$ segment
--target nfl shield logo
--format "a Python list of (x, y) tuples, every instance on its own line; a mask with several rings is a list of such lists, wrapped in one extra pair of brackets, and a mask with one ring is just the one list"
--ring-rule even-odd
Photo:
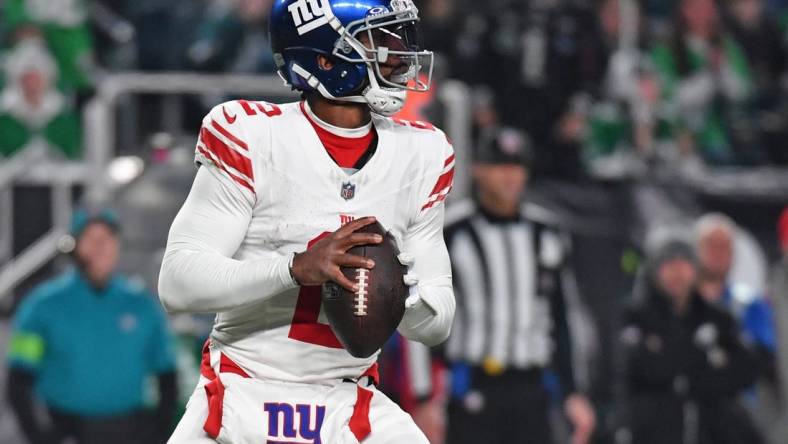
[(345, 183), (343, 183), (341, 188), (341, 192), (340, 194), (343, 199), (348, 200), (352, 199), (354, 197), (355, 191), (355, 185), (349, 182)]

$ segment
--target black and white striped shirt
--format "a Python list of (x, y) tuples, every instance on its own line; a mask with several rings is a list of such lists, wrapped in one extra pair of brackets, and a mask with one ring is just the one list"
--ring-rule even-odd
[(516, 218), (502, 219), (486, 213), (471, 202), (461, 202), (450, 208), (445, 233), (452, 263), (457, 307), (452, 333), (446, 346), (446, 355), (449, 360), (479, 366), (491, 359), (506, 368), (525, 369), (549, 367), (555, 361), (565, 391), (574, 391), (574, 374), (565, 293), (576, 289), (568, 261), (570, 244), (567, 236), (558, 229), (553, 217), (544, 209), (526, 205)]

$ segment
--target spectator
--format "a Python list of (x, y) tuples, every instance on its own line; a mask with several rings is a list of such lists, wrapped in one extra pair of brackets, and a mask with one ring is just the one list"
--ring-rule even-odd
[(586, 134), (584, 156), (596, 174), (607, 176), (631, 173), (640, 174), (645, 166), (638, 158), (647, 159), (652, 157), (658, 137), (655, 121), (655, 107), (659, 94), (657, 79), (645, 59), (646, 38), (639, 5), (634, 1), (604, 0), (599, 3), (598, 11), (599, 23), (604, 36), (605, 50), (608, 60), (604, 86), (600, 90), (590, 113), (588, 129)]
[(743, 50), (751, 67), (755, 88), (751, 110), (737, 119), (736, 126), (738, 132), (748, 142), (748, 151), (755, 160), (760, 161), (768, 160), (774, 163), (784, 163), (784, 141), (788, 133), (788, 98), (782, 90), (781, 83), (787, 67), (788, 53), (788, 34), (781, 30), (778, 22), (779, 18), (767, 11), (763, 0), (730, 0), (729, 5), (730, 27), (732, 34)]
[(204, 2), (186, 2), (175, 0), (102, 0), (105, 6), (130, 22), (134, 29), (134, 45), (136, 49), (134, 57), (137, 68), (143, 71), (171, 71), (184, 69), (184, 56), (189, 43), (189, 38), (199, 24), (199, 20), (204, 11)]
[(238, 8), (237, 15), (244, 29), (244, 35), (239, 49), (235, 59), (228, 68), (231, 72), (246, 73), (261, 73), (272, 74), (276, 72), (276, 67), (270, 47), (268, 32), (268, 16), (270, 12), (272, 0), (241, 0)]
[[(41, 285), (25, 299), (15, 316), (9, 350), (8, 399), (30, 444), (59, 444), (70, 438), (81, 444), (163, 443), (168, 435), (173, 418), (176, 397), (173, 346), (164, 315), (155, 299), (149, 293), (115, 271), (119, 250), (117, 216), (106, 210), (95, 214), (80, 211), (73, 217), (72, 234), (76, 239), (73, 255), (77, 267)], [(147, 377), (158, 375), (159, 397), (158, 407), (153, 418), (143, 413), (145, 403), (144, 394)], [(39, 398), (46, 407), (49, 421), (41, 421), (36, 404)]]
[(766, 96), (772, 96), (780, 90), (780, 79), (786, 68), (786, 54), (785, 40), (777, 22), (767, 13), (763, 0), (730, 0), (729, 5), (731, 28), (731, 33), (743, 50), (748, 62), (752, 69), (753, 79), (759, 92)]
[(736, 162), (733, 143), (726, 127), (727, 113), (744, 104), (751, 96), (753, 89), (752, 74), (746, 57), (741, 48), (723, 29), (717, 8), (713, 0), (681, 0), (678, 11), (673, 35), (668, 43), (655, 45), (651, 55), (660, 83), (661, 99), (661, 117), (676, 139), (679, 153), (686, 158), (698, 155), (709, 164), (731, 164)]
[(642, 3), (646, 13), (649, 17), (650, 25), (659, 34), (663, 34), (669, 32), (671, 19), (671, 15), (675, 10), (680, 0), (643, 0), (639, 3)]
[(625, 383), (628, 394), (627, 407), (632, 436), (631, 442), (639, 444), (755, 444), (761, 441), (745, 411), (737, 403), (737, 395), (754, 381), (755, 371), (751, 355), (740, 341), (734, 320), (724, 311), (706, 302), (695, 289), (698, 270), (692, 245), (679, 236), (671, 236), (649, 244), (643, 284), (635, 298), (635, 305), (627, 311), (621, 337), (624, 345)]
[(39, 35), (43, 37), (55, 58), (60, 74), (58, 86), (64, 91), (84, 91), (92, 85), (94, 68), (93, 41), (87, 21), (88, 11), (88, 0), (55, 1), (51, 0), (6, 0), (2, 16), (3, 25), (12, 35), (14, 40), (19, 40), (32, 35)]
[(41, 42), (35, 39), (28, 39), (18, 44), (7, 58), (5, 67), (7, 83), (0, 96), (0, 156), (9, 156), (24, 148), (34, 141), (43, 141), (69, 158), (77, 158), (81, 153), (81, 135), (78, 117), (63, 94), (54, 87), (58, 76), (57, 66)]
[(568, 1), (554, 2), (505, 2), (504, 6), (492, 9), (492, 18), (481, 38), (480, 60), (469, 62), (468, 70), (482, 70), (482, 81), (492, 92), (498, 122), (503, 125), (519, 128), (529, 135), (535, 147), (534, 173), (575, 177), (582, 174), (579, 154), (587, 123), (587, 116), (590, 100), (604, 75), (606, 61), (603, 39), (592, 10)]
[[(423, 16), (421, 25), (420, 25), (424, 40), (429, 43), (429, 47), (437, 53), (449, 58), (453, 56), (460, 43), (458, 41), (464, 37), (461, 32), (460, 24), (458, 18), (456, 1), (448, 0), (427, 0), (420, 8), (420, 12)], [(463, 10), (465, 13), (470, 11)]]
[(739, 324), (741, 332), (754, 343), (761, 368), (771, 381), (775, 381), (776, 377), (774, 354), (776, 347), (776, 336), (772, 310), (763, 296), (757, 293), (746, 285), (728, 280), (734, 257), (734, 240), (736, 233), (736, 225), (729, 217), (718, 213), (703, 215), (697, 222), (695, 228), (695, 240), (699, 261), (699, 269), (698, 292), (706, 302), (728, 311)]
[(197, 28), (194, 39), (187, 51), (188, 65), (199, 71), (220, 72), (231, 71), (249, 73), (274, 73), (276, 68), (268, 40), (268, 17), (272, 0), (242, 0), (235, 4), (214, 0), (206, 10), (201, 23)]
[(464, 213), (446, 229), (447, 244), (452, 260), (457, 311), (452, 332), (446, 346), (446, 355), (452, 369), (452, 399), (449, 405), (448, 443), (507, 442), (549, 443), (552, 439), (548, 415), (550, 404), (546, 380), (556, 381), (551, 371), (554, 346), (558, 383), (552, 392), (562, 401), (565, 413), (574, 429), (573, 443), (588, 443), (595, 428), (595, 414), (593, 408), (576, 383), (573, 355), (573, 337), (568, 318), (579, 303), (568, 263), (569, 253), (564, 235), (544, 210), (532, 208), (523, 211), (519, 205), (528, 179), (526, 143), (521, 131), (503, 128), (484, 136), (472, 170), (477, 188), (475, 203), (456, 204)]

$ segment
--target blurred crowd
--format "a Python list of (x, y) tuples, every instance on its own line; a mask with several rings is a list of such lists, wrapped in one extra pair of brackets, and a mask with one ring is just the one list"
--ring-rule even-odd
[[(445, 235), (452, 263), (457, 311), (450, 338), (445, 345), (431, 352), (425, 366), (414, 343), (383, 350), (383, 375), (392, 372), (406, 382), (394, 381), (387, 389), (404, 402), (433, 443), (502, 442), (649, 444), (780, 444), (788, 434), (788, 288), (788, 207), (783, 208), (778, 219), (768, 221), (777, 256), (760, 271), (752, 254), (748, 230), (720, 211), (684, 216), (654, 225), (647, 233), (634, 260), (632, 285), (604, 311), (597, 310), (605, 287), (577, 283), (572, 238), (554, 212), (529, 202), (531, 172), (536, 161), (522, 132), (507, 127), (482, 136), (475, 147), (471, 169), (475, 188), (472, 198), (449, 205)], [(595, 314), (588, 311), (591, 304), (598, 305)], [(601, 367), (607, 367), (609, 375), (600, 375)], [(612, 323), (616, 326), (605, 332), (603, 326)], [(594, 260), (605, 260), (600, 250)], [(765, 282), (756, 279), (762, 272)]]
[(183, 2), (170, 0), (119, 1), (57, 0), (2, 0), (0, 4), (0, 83), (2, 90), (0, 101), (0, 156), (11, 156), (34, 141), (44, 141), (57, 153), (66, 158), (79, 158), (82, 152), (80, 112), (102, 78), (109, 73), (127, 70), (270, 74), (274, 72), (273, 58), (269, 47), (266, 20), (271, 4), (270, 0), (212, 0)]
[[(523, 221), (555, 233), (563, 259), (540, 266), (548, 285), (571, 271), (565, 228), (553, 218), (517, 210), (532, 176), (581, 183), (587, 178), (692, 177), (708, 169), (727, 167), (788, 166), (788, 1), (782, 0), (419, 0), (425, 46), (436, 51), (436, 86), (451, 79), (465, 83), (472, 99), (474, 214), (507, 232)], [(575, 374), (543, 381), (542, 372), (555, 366), (546, 356), (519, 366), (507, 357), (463, 354), (472, 348), (457, 333), (445, 348), (421, 357), (396, 337), (381, 359), (385, 389), (412, 413), (433, 442), (491, 442), (473, 431), (497, 429), (504, 435), (527, 426), (497, 414), (478, 416), (497, 408), (508, 412), (517, 399), (497, 404), (518, 383), (533, 396), (516, 413), (560, 423), (547, 414), (557, 411), (576, 443), (657, 444), (782, 444), (788, 434), (788, 383), (780, 378), (788, 373), (788, 208), (766, 237), (781, 243), (763, 246), (774, 262), (763, 285), (754, 285), (741, 245), (748, 231), (721, 213), (675, 220), (676, 226), (660, 224), (639, 247), (642, 254), (622, 257), (622, 269), (638, 270), (630, 296), (618, 300), (625, 309), (595, 319), (572, 308), (571, 298), (543, 309), (562, 316), (540, 332), (574, 326), (576, 340), (556, 339), (556, 350), (576, 349), (568, 358)], [(170, 335), (159, 308), (143, 301), (154, 298), (129, 279), (115, 276), (120, 225), (108, 215), (86, 219), (71, 230), (78, 244), (97, 237), (84, 253), (72, 253), (76, 267), (33, 292), (15, 313), (8, 360), (11, 371), (8, 398), (24, 433), (34, 443), (52, 443), (68, 436), (84, 442), (163, 441), (177, 416), (176, 393), (190, 394), (210, 319), (175, 320), (178, 337)], [(104, 76), (121, 71), (274, 74), (275, 68), (268, 40), (267, 21), (271, 0), (0, 0), (0, 163), (34, 144), (46, 143), (55, 159), (80, 159), (83, 155), (82, 112)], [(71, 353), (77, 328), (108, 316), (118, 316), (123, 327), (143, 338), (120, 348), (114, 337), (94, 335), (88, 349), (102, 356), (89, 376), (81, 373), (86, 354)], [(432, 91), (409, 102), (404, 118), (442, 122), (447, 115)], [(595, 337), (613, 354), (593, 357), (595, 324), (613, 325), (614, 334)], [(79, 307), (50, 308), (58, 292), (82, 296)], [(49, 422), (39, 423), (35, 398), (48, 402)], [(509, 146), (529, 152), (521, 158), (501, 157)], [(599, 379), (589, 368), (602, 365), (615, 376)], [(60, 351), (56, 360), (43, 360), (45, 344)], [(119, 377), (128, 389), (104, 397)], [(59, 319), (64, 310), (78, 310), (85, 318)], [(601, 380), (615, 383), (610, 393), (593, 388)], [(541, 260), (556, 253), (547, 246), (545, 252), (525, 252)], [(601, 297), (588, 287), (579, 289), (580, 298)], [(489, 140), (496, 140), (499, 153), (489, 158)], [(97, 303), (96, 294), (114, 302), (110, 307)], [(97, 278), (86, 266), (104, 267)], [(47, 382), (69, 377), (73, 385)], [(458, 298), (460, 312), (471, 300)]]
[(538, 173), (575, 175), (584, 169), (603, 175), (639, 175), (657, 163), (692, 171), (703, 166), (785, 164), (785, 149), (780, 143), (786, 135), (786, 10), (783, 5), (763, 0), (681, 0), (660, 2), (605, 0), (594, 1), (460, 2), (437, 0), (425, 4), (427, 40), (449, 58), (450, 77), (462, 79), (477, 87), (477, 124), (481, 127), (497, 122), (524, 129), (537, 148)]
[[(733, 276), (735, 244), (740, 228), (729, 218), (719, 213), (710, 213), (699, 218), (689, 230), (683, 227), (663, 227), (649, 236), (640, 277), (625, 313), (619, 339), (621, 348), (621, 397), (623, 410), (619, 419), (624, 426), (618, 431), (627, 435), (626, 442), (641, 443), (695, 442), (702, 443), (741, 443), (780, 442), (785, 435), (786, 419), (783, 388), (778, 359), (786, 350), (778, 351), (778, 325), (784, 331), (787, 319), (776, 319), (775, 310), (784, 310), (786, 289), (776, 282), (766, 290), (769, 296)], [(776, 265), (774, 279), (779, 272), (785, 265)]]
[[(475, 129), (504, 124), (524, 130), (537, 149), (535, 173), (572, 178), (589, 172), (606, 177), (637, 176), (658, 164), (688, 175), (705, 166), (787, 165), (788, 155), (780, 142), (787, 136), (786, 57), (788, 10), (782, 0), (551, 0), (511, 1), (421, 0), (423, 41), (441, 55), (435, 65), (440, 77), (462, 80), (472, 87)], [(144, 0), (140, 1), (76, 0), (3, 0), (2, 5), (2, 103), (0, 125), (5, 135), (0, 152), (8, 157), (34, 138), (42, 138), (67, 157), (80, 156), (79, 110), (103, 74), (121, 70), (273, 74), (274, 65), (268, 42), (266, 18), (272, 0)], [(439, 121), (442, 113), (420, 98), (417, 113)]]

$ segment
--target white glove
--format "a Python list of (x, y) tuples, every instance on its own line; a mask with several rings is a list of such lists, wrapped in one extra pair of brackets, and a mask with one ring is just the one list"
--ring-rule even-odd
[(429, 346), (437, 345), (448, 337), (454, 313), (454, 300), (450, 283), (431, 286), (425, 281), (425, 286), (419, 287), (419, 278), (413, 271), (414, 256), (406, 253), (398, 255), (398, 261), (408, 268), (403, 281), (408, 286), (409, 295), (405, 301), (405, 314), (398, 328), (402, 335), (411, 340), (419, 341)]
[(407, 309), (416, 305), (421, 299), (418, 290), (419, 277), (412, 269), (415, 259), (413, 256), (407, 253), (400, 253), (397, 257), (398, 260), (402, 265), (407, 267), (407, 271), (402, 280), (409, 289), (409, 296), (405, 302), (405, 308)]

